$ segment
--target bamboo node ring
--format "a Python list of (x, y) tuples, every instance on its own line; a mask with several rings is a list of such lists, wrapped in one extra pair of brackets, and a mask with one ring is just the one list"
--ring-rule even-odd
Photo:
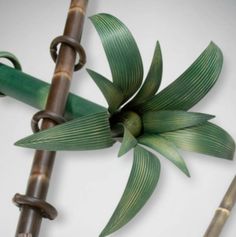
[(32, 118), (31, 123), (31, 127), (33, 132), (35, 133), (40, 131), (39, 126), (38, 124), (41, 119), (48, 119), (55, 123), (56, 124), (61, 124), (67, 121), (66, 120), (64, 117), (63, 117), (55, 113), (44, 110), (37, 112)]
[(73, 37), (65, 36), (58, 36), (60, 37), (56, 37), (52, 42), (50, 46), (50, 53), (52, 58), (55, 63), (56, 61), (58, 56), (57, 51), (57, 46), (60, 44), (64, 44), (70, 47), (76, 52), (77, 52), (80, 58), (78, 63), (75, 65), (74, 70), (74, 71), (78, 71), (79, 70), (83, 67), (86, 62), (86, 54), (84, 49), (79, 42), (72, 38)]
[(216, 209), (218, 210), (217, 211), (223, 212), (224, 213), (228, 216), (230, 216), (230, 211), (229, 210), (225, 208), (220, 207)]
[(21, 208), (23, 206), (29, 206), (34, 208), (38, 210), (42, 216), (42, 217), (46, 218), (50, 220), (54, 220), (57, 216), (57, 210), (51, 205), (45, 201), (37, 198), (28, 196), (26, 195), (16, 194), (13, 199), (13, 201), (16, 205), (17, 206)]
[[(20, 64), (16, 58), (15, 57), (15, 56), (8, 52), (2, 52), (2, 55), (1, 53), (0, 58), (6, 59), (10, 61), (13, 65), (15, 69), (22, 71), (22, 68)], [(0, 97), (2, 97), (6, 96), (6, 95), (0, 92)]]

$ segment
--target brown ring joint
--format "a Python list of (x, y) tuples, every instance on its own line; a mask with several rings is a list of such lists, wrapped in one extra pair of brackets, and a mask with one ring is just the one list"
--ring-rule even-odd
[(28, 206), (34, 208), (39, 211), (39, 212), (42, 216), (42, 217), (46, 218), (50, 220), (54, 220), (57, 216), (57, 210), (51, 205), (45, 201), (37, 198), (27, 196), (27, 195), (16, 194), (13, 198), (13, 201), (16, 205), (17, 206), (21, 208), (23, 206)]
[[(22, 71), (21, 66), (17, 64), (17, 62), (15, 60), (8, 56), (4, 56), (0, 57), (1, 58), (9, 60), (13, 65), (15, 69)], [(6, 95), (0, 92), (0, 97), (5, 97)]]
[(84, 15), (85, 15), (85, 12), (83, 8), (79, 6), (73, 6), (69, 9), (69, 13), (72, 12), (79, 12)]
[(76, 52), (77, 52), (80, 58), (78, 63), (75, 65), (74, 70), (74, 71), (78, 71), (79, 70), (83, 67), (86, 62), (86, 55), (85, 51), (79, 42), (72, 38), (72, 37), (67, 36), (63, 35), (65, 36), (60, 36), (55, 38), (52, 42), (50, 46), (50, 53), (53, 60), (55, 63), (57, 60), (58, 55), (57, 52), (57, 46), (60, 44), (64, 44), (70, 47)]
[(37, 112), (32, 118), (31, 123), (31, 127), (33, 132), (35, 133), (40, 131), (38, 124), (41, 119), (48, 119), (55, 123), (56, 124), (61, 124), (65, 122), (66, 122), (65, 118), (56, 114), (56, 113), (51, 112), (44, 110)]

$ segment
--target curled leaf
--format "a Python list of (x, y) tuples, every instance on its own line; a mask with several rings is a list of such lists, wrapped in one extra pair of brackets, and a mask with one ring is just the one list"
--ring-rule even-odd
[(174, 164), (189, 177), (190, 177), (190, 173), (189, 173), (188, 169), (184, 160), (179, 153), (176, 146), (171, 142), (164, 138), (158, 135), (150, 134), (144, 134), (143, 136), (138, 139), (138, 142), (155, 150), (162, 155), (172, 162)]
[(100, 235), (100, 237), (104, 237), (114, 232), (122, 227), (126, 224), (136, 215), (149, 199), (155, 189), (156, 186), (159, 179), (160, 171), (160, 163), (158, 159), (153, 154), (139, 146), (136, 146), (134, 150), (134, 156), (132, 169), (129, 178), (127, 185), (120, 201), (117, 207), (108, 223)]
[(161, 136), (171, 141), (176, 144), (176, 146), (184, 150), (202, 153), (205, 154), (221, 158), (232, 160), (234, 156), (235, 148), (235, 143), (232, 137), (224, 130), (218, 126), (214, 124), (208, 122), (196, 127), (188, 128), (172, 132), (162, 133)]
[(121, 89), (124, 95), (124, 102), (128, 100), (138, 89), (142, 83), (143, 75), (143, 71), (142, 60), (136, 43), (132, 35), (125, 25), (121, 21), (115, 17), (111, 15), (107, 14), (99, 14), (91, 17), (92, 22), (96, 29), (100, 37), (111, 69), (112, 77), (115, 86)]
[(176, 80), (151, 99), (141, 105), (137, 108), (140, 113), (144, 113), (148, 111), (171, 110), (188, 110), (201, 100), (209, 91), (213, 86), (217, 80), (221, 71), (223, 62), (223, 56), (221, 51), (212, 41), (204, 51), (188, 69)]

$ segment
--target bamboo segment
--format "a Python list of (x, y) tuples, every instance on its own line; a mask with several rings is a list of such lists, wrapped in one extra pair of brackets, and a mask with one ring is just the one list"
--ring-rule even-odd
[(235, 176), (231, 184), (222, 201), (220, 205), (216, 211), (214, 216), (204, 236), (205, 237), (216, 237), (220, 236), (222, 230), (235, 204), (236, 200), (236, 176)]
[[(61, 117), (64, 115), (72, 75), (75, 68), (76, 54), (77, 49), (74, 45), (80, 47), (79, 43), (81, 38), (85, 13), (88, 2), (88, 0), (71, 0), (70, 8), (74, 11), (69, 10), (64, 32), (64, 36), (55, 39), (62, 38), (71, 41), (73, 45), (63, 42), (60, 48), (58, 56), (54, 57), (57, 50), (53, 49), (54, 56), (53, 58), (56, 62), (55, 70), (48, 96), (45, 109), (48, 113), (52, 113)], [(19, 205), (21, 206), (21, 212), (16, 233), (16, 237), (22, 234), (32, 235), (32, 237), (37, 237), (39, 234), (42, 218), (47, 216), (48, 207), (53, 208), (50, 204), (45, 202), (49, 186), (50, 179), (52, 172), (56, 153), (53, 151), (47, 151), (37, 150), (35, 155), (30, 176), (28, 182), (26, 193), (26, 195), (19, 195), (22, 198), (21, 203), (17, 202), (16, 195), (13, 200)], [(43, 130), (55, 126), (55, 122), (50, 119), (43, 119), (41, 129)], [(75, 9), (83, 9), (83, 11)], [(54, 208), (53, 212), (57, 212)], [(52, 46), (51, 48), (51, 54), (52, 52)]]
[[(45, 108), (50, 86), (51, 85), (47, 83), (32, 76), (22, 72), (13, 68), (0, 63), (0, 92), (6, 95), (16, 99), (20, 101), (33, 107), (41, 110)], [(93, 113), (97, 113), (99, 112), (106, 111), (107, 109), (91, 101), (89, 101), (81, 97), (71, 93), (69, 93), (66, 105), (65, 112), (65, 118), (70, 120), (71, 119), (79, 117)]]

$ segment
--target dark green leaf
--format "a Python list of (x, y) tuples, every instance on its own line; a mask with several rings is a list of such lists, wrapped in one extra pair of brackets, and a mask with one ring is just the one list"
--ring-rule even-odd
[(112, 146), (114, 142), (111, 136), (111, 133), (109, 125), (108, 116), (107, 112), (101, 112), (84, 116), (46, 130), (36, 133), (17, 142), (16, 145), (40, 150), (47, 150), (51, 151), (64, 150), (87, 150), (100, 149)]
[(143, 75), (143, 71), (142, 60), (136, 43), (133, 37), (130, 32), (124, 24), (118, 19), (108, 14), (97, 14), (99, 15), (92, 16), (91, 19), (101, 39), (108, 61), (111, 69), (113, 80), (115, 86), (121, 89), (124, 95), (124, 102), (128, 100), (138, 89), (142, 82)]
[(182, 171), (189, 177), (190, 177), (190, 175), (185, 162), (184, 160), (179, 153), (176, 146), (171, 142), (164, 138), (158, 135), (150, 134), (144, 134), (142, 137), (138, 138), (138, 142), (155, 150), (165, 157), (173, 163)]
[(124, 128), (124, 134), (122, 142), (118, 155), (118, 157), (120, 157), (126, 153), (131, 149), (137, 145), (137, 140), (135, 138), (125, 126), (123, 126)]
[(122, 227), (130, 221), (140, 210), (145, 204), (152, 194), (156, 186), (159, 179), (160, 171), (160, 163), (158, 159), (151, 153), (139, 146), (136, 146), (134, 150), (134, 156), (133, 165), (129, 179), (126, 187), (122, 197), (116, 209), (108, 223), (105, 228), (100, 235), (100, 237), (106, 236), (114, 232)]
[(197, 59), (180, 77), (159, 93), (148, 101), (139, 106), (138, 109), (142, 114), (147, 111), (170, 110), (188, 110), (201, 100), (209, 91), (217, 80), (221, 71), (222, 66), (223, 62), (223, 57), (222, 53), (218, 47), (212, 42)]
[(221, 158), (229, 159), (229, 160), (233, 159), (235, 150), (235, 143), (231, 136), (224, 130), (216, 125), (208, 122), (204, 124), (196, 127), (194, 127), (185, 129), (172, 132), (163, 133), (161, 136), (175, 143), (177, 147), (178, 147), (184, 150), (190, 151), (197, 152)]
[(203, 123), (210, 119), (214, 118), (214, 116), (206, 114), (182, 111), (171, 111), (167, 110), (169, 111), (148, 112), (144, 114), (142, 119), (144, 128), (144, 131), (150, 133), (160, 133), (165, 132), (172, 131), (198, 125)]
[(157, 42), (151, 65), (147, 76), (141, 88), (137, 94), (131, 101), (127, 106), (127, 107), (136, 106), (141, 103), (145, 102), (148, 99), (155, 95), (159, 88), (161, 83), (163, 66), (162, 59), (162, 55), (160, 46), (159, 42)]
[(100, 89), (107, 101), (109, 106), (109, 112), (113, 113), (114, 112), (118, 109), (122, 102), (124, 97), (122, 91), (118, 88), (110, 81), (101, 75), (91, 70), (87, 69), (87, 70), (89, 74)]

